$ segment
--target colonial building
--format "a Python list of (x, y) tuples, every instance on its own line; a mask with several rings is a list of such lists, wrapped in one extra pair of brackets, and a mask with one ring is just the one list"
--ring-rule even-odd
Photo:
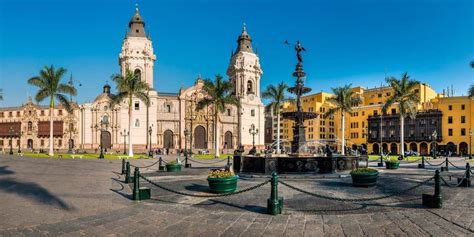
[[(128, 103), (124, 102), (112, 108), (109, 103), (113, 95), (110, 84), (104, 85), (101, 93), (92, 102), (74, 106), (73, 114), (69, 114), (62, 108), (55, 109), (54, 138), (56, 149), (67, 149), (69, 144), (76, 149), (89, 150), (98, 150), (101, 144), (106, 150), (121, 151), (127, 149), (131, 140), (134, 150), (144, 151), (150, 148), (184, 149), (185, 145), (201, 150), (213, 150), (215, 133), (219, 135), (220, 148), (227, 152), (232, 152), (240, 143), (249, 151), (254, 140), (258, 149), (263, 149), (264, 139), (264, 108), (260, 96), (260, 82), (263, 71), (260, 66), (258, 55), (252, 50), (252, 40), (244, 25), (241, 33), (237, 40), (237, 50), (232, 53), (227, 71), (228, 78), (234, 85), (233, 94), (238, 97), (241, 107), (229, 106), (224, 113), (219, 113), (218, 120), (214, 121), (212, 105), (201, 110), (196, 109), (197, 103), (208, 95), (203, 91), (204, 80), (199, 76), (191, 88), (182, 88), (176, 93), (159, 92), (154, 86), (154, 66), (157, 59), (151, 38), (145, 30), (145, 22), (141, 16), (137, 7), (128, 25), (129, 29), (123, 41), (118, 60), (122, 75), (129, 69), (149, 85), (150, 106), (146, 106), (140, 99), (133, 98), (131, 123), (131, 131), (128, 131), (129, 118), (128, 113)], [(48, 108), (36, 105), (30, 101), (20, 107), (0, 109), (0, 147), (6, 147), (10, 137), (14, 138), (12, 143), (19, 142), (21, 147), (37, 150), (48, 147), (49, 127)], [(253, 136), (249, 133), (250, 128), (260, 131)], [(217, 121), (218, 131), (213, 130)], [(189, 137), (185, 137), (185, 131), (189, 131)]]

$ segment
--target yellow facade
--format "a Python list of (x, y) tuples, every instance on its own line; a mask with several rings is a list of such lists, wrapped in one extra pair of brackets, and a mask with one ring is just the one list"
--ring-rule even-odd
[[(417, 106), (418, 111), (439, 110), (442, 112), (442, 135), (441, 140), (437, 145), (443, 145), (454, 144), (456, 153), (466, 153), (469, 149), (469, 131), (474, 128), (474, 99), (466, 97), (446, 97), (442, 94), (439, 94), (427, 84), (421, 83), (415, 89), (420, 101)], [(382, 107), (388, 98), (393, 95), (393, 91), (391, 87), (382, 87), (367, 89), (360, 87), (351, 88), (357, 96), (361, 96), (362, 102), (359, 106), (353, 108), (352, 113), (346, 115), (345, 138), (348, 147), (367, 147), (369, 153), (374, 152), (371, 145), (367, 146), (368, 118), (375, 115), (380, 115)], [(323, 142), (323, 143), (338, 144), (337, 149), (341, 150), (340, 143), (342, 134), (341, 127), (341, 118), (340, 113), (336, 113), (332, 118), (325, 118), (320, 114), (324, 114), (332, 105), (326, 101), (333, 94), (322, 92), (302, 97), (303, 111), (309, 111), (316, 112), (320, 115), (316, 119), (305, 121), (306, 131), (306, 139), (309, 144)], [(294, 122), (287, 120), (282, 120), (283, 128), (282, 138), (291, 141), (293, 136), (292, 126)], [(426, 142), (421, 141), (419, 142), (406, 142), (405, 145), (406, 150), (414, 150), (419, 151), (425, 149)], [(387, 110), (387, 114), (398, 114), (398, 109), (396, 104)], [(383, 144), (388, 147), (396, 145), (399, 152), (400, 148), (399, 142), (383, 142)], [(295, 111), (294, 105), (285, 108), (284, 111)]]

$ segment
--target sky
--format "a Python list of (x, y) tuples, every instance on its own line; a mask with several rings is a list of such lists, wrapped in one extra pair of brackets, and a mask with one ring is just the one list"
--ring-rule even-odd
[(199, 74), (206, 78), (213, 78), (217, 74), (225, 75), (232, 50), (237, 48), (236, 41), (245, 22), (253, 41), (253, 48), (258, 50), (263, 71), (260, 88), (283, 81), (292, 85), (295, 79), (291, 76), (296, 62), (295, 52), (282, 42), (300, 40), (307, 50), (304, 54), (304, 68), (307, 74), (305, 82), (314, 92), (329, 91), (334, 87), (350, 84), (370, 88), (381, 85), (386, 75), (398, 77), (406, 71), (412, 78), (430, 84), (438, 93), (452, 84), (457, 95), (466, 95), (468, 85), (474, 83), (474, 69), (469, 68), (469, 62), (474, 59), (474, 1), (470, 0), (323, 0), (303, 1), (251, 0), (69, 0), (0, 0), (0, 86), (3, 90), (4, 100), (0, 102), (0, 106), (14, 106), (23, 104), (29, 96), (35, 96), (36, 88), (26, 84), (28, 79), (39, 74), (40, 69), (47, 64), (65, 68), (69, 71), (63, 80), (67, 81), (72, 73), (78, 89), (77, 101), (81, 103), (93, 101), (112, 74), (119, 72), (118, 56), (125, 33), (137, 3), (153, 41), (154, 51), (157, 56), (154, 73), (154, 88), (160, 92), (177, 92), (181, 86), (187, 87), (192, 85)]

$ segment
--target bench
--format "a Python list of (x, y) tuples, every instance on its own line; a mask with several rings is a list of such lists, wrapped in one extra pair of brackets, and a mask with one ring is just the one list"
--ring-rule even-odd
[(73, 159), (78, 158), (82, 159), (83, 157), (83, 155), (76, 155), (72, 154), (71, 157)]

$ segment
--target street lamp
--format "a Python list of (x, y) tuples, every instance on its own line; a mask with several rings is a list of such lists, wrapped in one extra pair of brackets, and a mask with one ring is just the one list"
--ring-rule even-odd
[(434, 130), (431, 136), (433, 141), (432, 144), (433, 155), (433, 159), (436, 159), (437, 158), (436, 145), (437, 147), (436, 143), (437, 137), (438, 135), (436, 130)]
[[(102, 136), (104, 131), (103, 127), (105, 124), (106, 129), (104, 130), (107, 130), (109, 122), (108, 123), (108, 118), (107, 120), (105, 116), (101, 121), (101, 123), (100, 121), (101, 127), (100, 132), (101, 130), (100, 137), (100, 152), (99, 159), (104, 159), (104, 155), (103, 142)], [(97, 124), (96, 127), (97, 129)]]
[(10, 142), (10, 150), (9, 154), (12, 155), (13, 155), (12, 143), (12, 139), (15, 131), (14, 130), (12, 126), (9, 128)]
[(469, 159), (472, 159), (472, 138), (473, 132), (471, 128), (469, 130), (469, 137), (470, 141), (469, 150)]
[(72, 133), (75, 132), (75, 128), (72, 126), (74, 126), (73, 123), (70, 123), (69, 126), (69, 134), (68, 149), (68, 153), (71, 154), (72, 152), (73, 147), (72, 140)]
[(185, 168), (190, 168), (191, 166), (192, 165), (188, 163), (188, 157), (187, 144), (188, 136), (191, 134), (189, 130), (187, 129), (184, 130), (185, 140), (185, 149), (184, 153), (185, 157)]
[(249, 152), (249, 154), (251, 154), (255, 155), (256, 153), (255, 139), (255, 135), (258, 134), (258, 129), (257, 127), (256, 129), (254, 124), (252, 124), (250, 130), (249, 128), (249, 132), (253, 137), (253, 143), (252, 141), (253, 146), (252, 148)]
[(123, 132), (124, 133), (120, 132), (120, 135), (124, 137), (124, 146), (123, 150), (124, 149), (123, 153), (124, 155), (128, 154), (126, 152), (126, 138), (129, 134), (130, 133), (126, 131), (126, 130), (125, 128)]
[(18, 143), (18, 153), (21, 153), (21, 138), (23, 134), (23, 131), (19, 132), (16, 132), (16, 134), (19, 138)]
[(148, 156), (151, 157), (153, 156), (152, 147), (152, 128), (150, 125), (148, 130), (149, 136), (149, 152)]

